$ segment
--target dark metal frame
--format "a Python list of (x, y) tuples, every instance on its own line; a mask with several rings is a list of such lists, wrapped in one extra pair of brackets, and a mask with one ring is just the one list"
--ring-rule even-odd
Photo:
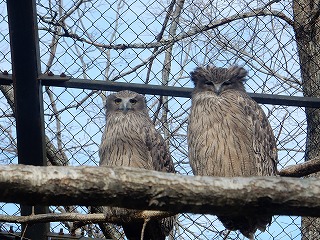
[[(14, 89), (15, 112), (17, 137), (18, 161), (21, 164), (26, 164), (40, 166), (46, 165), (46, 154), (44, 136), (44, 115), (42, 93), (42, 88), (38, 79), (40, 72), (40, 65), (39, 44), (37, 22), (36, 4), (35, 0), (8, 0), (7, 5), (12, 65), (13, 73), (12, 77)], [(22, 224), (22, 232), (25, 232), (24, 237), (31, 239), (35, 239), (42, 240), (47, 239), (47, 234), (49, 231), (49, 223), (40, 223), (38, 224), (28, 225)], [(21, 205), (21, 215), (48, 213), (48, 207), (42, 206), (29, 206)]]
[[(41, 74), (38, 79), (43, 86), (51, 86), (82, 89), (92, 90), (113, 91), (118, 91), (126, 89), (144, 94), (167, 96), (190, 98), (192, 93), (192, 88), (177, 87), (157, 85), (129, 83), (109, 81), (99, 80), (92, 80), (73, 78), (66, 76), (49, 76), (46, 74)], [(320, 108), (320, 98), (312, 97), (305, 97), (281, 95), (254, 93), (249, 93), (250, 96), (256, 101), (261, 104), (265, 104), (280, 105), (300, 107)], [(0, 75), (0, 85), (8, 85), (12, 84), (12, 75), (7, 73)]]
[[(42, 86), (52, 86), (83, 89), (116, 91), (127, 89), (135, 91), (144, 94), (160, 95), (191, 98), (192, 89), (188, 88), (140, 84), (124, 83), (108, 81), (77, 79), (68, 77), (63, 75), (55, 76), (48, 74), (44, 75), (40, 73), (40, 59), (38, 41), (39, 43), (36, 15), (36, 0), (8, 0), (7, 4), (10, 36), (12, 63), (13, 75), (9, 74), (5, 71), (0, 74), (0, 85), (9, 85), (13, 84), (15, 99), (15, 110), (18, 152), (18, 160), (20, 164), (26, 164), (40, 166), (46, 165), (46, 156), (44, 136), (44, 115), (42, 93)], [(303, 107), (320, 108), (320, 98), (302, 97), (253, 93), (249, 95), (259, 103)], [(25, 237), (38, 240), (47, 239), (47, 234), (49, 231), (49, 224), (35, 224), (27, 227)], [(31, 206), (21, 206), (21, 215), (28, 215), (32, 213), (46, 213), (49, 207), (35, 206), (34, 210)]]

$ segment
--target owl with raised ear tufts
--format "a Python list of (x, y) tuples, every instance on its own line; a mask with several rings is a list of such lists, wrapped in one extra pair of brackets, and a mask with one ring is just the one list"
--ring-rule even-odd
[[(191, 79), (195, 85), (192, 95), (192, 103), (188, 125), (188, 139), (189, 159), (194, 175), (200, 175), (224, 177), (255, 176), (269, 176), (276, 175), (277, 151), (275, 138), (271, 127), (265, 114), (260, 106), (246, 93), (244, 85), (247, 72), (244, 68), (237, 66), (232, 66), (228, 68), (223, 68), (212, 66), (198, 67), (191, 73)], [(239, 230), (245, 236), (252, 240), (257, 229), (264, 231), (267, 225), (271, 223), (272, 216), (267, 214), (252, 214), (244, 216), (218, 216), (219, 219), (228, 230)]]
[[(174, 173), (175, 172), (169, 149), (161, 135), (155, 128), (148, 114), (145, 97), (135, 92), (125, 90), (109, 95), (106, 99), (106, 123), (99, 150), (100, 162), (100, 166), (123, 166)], [(161, 219), (152, 219), (148, 221), (144, 232), (143, 239), (148, 240), (164, 240), (172, 229), (175, 221), (175, 216)], [(128, 222), (121, 224), (126, 235), (129, 240), (141, 240), (143, 222), (132, 222), (125, 220)], [(104, 207), (104, 212), (108, 214), (123, 215), (132, 213), (137, 210), (112, 207)]]

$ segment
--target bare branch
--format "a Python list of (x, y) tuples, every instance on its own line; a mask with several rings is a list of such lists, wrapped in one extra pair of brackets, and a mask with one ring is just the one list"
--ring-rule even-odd
[(316, 159), (310, 160), (303, 163), (287, 167), (281, 170), (279, 173), (280, 176), (291, 177), (303, 177), (320, 171), (320, 158), (318, 158)]
[(69, 17), (77, 10), (78, 10), (83, 3), (88, 2), (88, 0), (79, 0), (78, 2), (74, 4), (71, 8), (62, 15), (61, 16), (59, 20), (59, 22), (63, 22)]
[[(229, 39), (225, 36), (221, 35), (222, 36), (215, 36), (215, 40), (217, 44), (218, 44), (230, 52), (234, 54), (248, 63), (254, 69), (258, 70), (258, 71), (268, 75), (271, 75), (290, 85), (291, 87), (300, 91), (302, 90), (298, 87), (301, 86), (301, 82), (293, 76), (290, 78), (285, 77), (280, 74), (274, 70), (270, 67), (266, 65), (266, 63), (252, 54), (248, 52), (243, 49), (231, 44), (230, 45), (231, 39)], [(247, 62), (247, 58), (253, 60), (253, 63)], [(264, 70), (263, 70), (259, 67), (259, 68), (256, 66), (261, 66)]]
[(82, 106), (84, 102), (85, 102), (95, 94), (98, 94), (102, 91), (96, 90), (92, 90), (84, 97), (78, 101), (74, 104), (70, 104), (66, 106), (59, 110), (54, 111), (54, 113), (49, 114), (45, 114), (47, 115), (51, 118), (56, 115), (61, 113), (65, 111), (73, 108), (77, 109), (81, 106)]
[[(62, 153), (56, 149), (58, 148), (55, 147), (47, 136), (45, 136), (46, 146), (46, 151), (48, 160), (49, 160), (52, 165), (58, 165), (56, 166), (66, 165), (68, 162), (68, 160), (65, 154), (60, 154)], [(15, 112), (14, 99), (14, 94), (12, 86), (0, 85), (0, 90), (4, 95), (9, 105), (13, 112)]]
[(168, 212), (156, 211), (139, 211), (129, 216), (128, 215), (122, 216), (119, 215), (115, 216), (110, 214), (109, 216), (102, 213), (85, 214), (75, 213), (71, 213), (53, 214), (55, 213), (47, 214), (40, 214), (25, 216), (18, 216), (0, 215), (0, 222), (23, 223), (33, 223), (48, 222), (77, 221), (81, 221), (87, 224), (92, 223), (101, 223), (105, 222), (116, 223), (122, 223), (123, 219), (130, 218), (130, 221), (139, 221), (149, 218), (155, 219), (167, 217), (174, 215), (174, 214)]
[(280, 124), (278, 133), (276, 137), (275, 136), (276, 142), (278, 142), (282, 132), (284, 125), (285, 121), (288, 119), (289, 115), (288, 111), (283, 117)]
[[(164, 32), (166, 28), (170, 18), (172, 14), (173, 9), (176, 2), (176, 0), (171, 0), (170, 4), (169, 5), (166, 10), (166, 15), (163, 22), (162, 27), (160, 31), (156, 37), (157, 42), (160, 42), (163, 37)], [(148, 84), (150, 80), (150, 75), (154, 59), (151, 59), (150, 63), (148, 64), (148, 68), (146, 76), (145, 84)], [(153, 54), (157, 51), (159, 47), (157, 47), (153, 50)]]
[[(293, 20), (292, 20), (280, 11), (264, 9), (258, 8), (260, 9), (255, 9), (249, 12), (242, 13), (240, 14), (236, 14), (224, 19), (214, 21), (206, 25), (199, 26), (193, 27), (190, 31), (182, 33), (176, 36), (170, 36), (170, 38), (166, 40), (165, 39), (160, 41), (147, 43), (120, 44), (107, 44), (97, 43), (81, 37), (76, 34), (66, 30), (63, 34), (55, 32), (55, 31), (49, 28), (45, 28), (39, 29), (49, 32), (51, 32), (61, 37), (68, 37), (72, 38), (77, 41), (83, 42), (100, 48), (119, 50), (124, 50), (130, 48), (155, 48), (173, 44), (184, 39), (189, 38), (200, 33), (210, 30), (237, 20), (253, 17), (266, 16), (274, 16), (279, 18), (285, 21), (291, 26), (293, 26)], [(41, 20), (49, 24), (52, 24), (52, 22), (46, 22), (42, 17)]]
[(271, 1), (265, 4), (262, 8), (263, 9), (267, 8), (267, 7), (272, 5), (272, 4), (280, 2), (282, 0), (271, 0)]
[(139, 64), (134, 67), (128, 71), (118, 75), (111, 79), (109, 80), (111, 81), (115, 81), (122, 78), (127, 75), (136, 71), (140, 68), (144, 66), (151, 61), (158, 55), (164, 51), (172, 46), (171, 44), (166, 45), (168, 46), (163, 47), (152, 53), (152, 55), (148, 57), (148, 58), (144, 60)]

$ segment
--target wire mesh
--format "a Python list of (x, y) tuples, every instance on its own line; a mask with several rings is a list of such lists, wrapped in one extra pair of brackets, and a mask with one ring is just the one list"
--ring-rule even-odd
[[(11, 86), (0, 86), (0, 140), (1, 144), (0, 149), (0, 164), (17, 164), (17, 153), (16, 134), (14, 113), (7, 100), (6, 96), (8, 96), (13, 90)], [(11, 64), (10, 45), (8, 25), (8, 20), (5, 2), (1, 1), (0, 4), (0, 70), (0, 74), (2, 74), (4, 70), (11, 72)], [(16, 216), (20, 216), (20, 208), (18, 204), (4, 203), (0, 203), (0, 214)], [(21, 225), (2, 222), (0, 224), (0, 231), (10, 231), (10, 227), (14, 231), (21, 231), (20, 226)]]
[[(144, 1), (126, 1), (122, 0), (106, 1), (73, 0), (65, 1), (37, 1), (41, 69), (43, 73), (51, 71), (55, 74), (65, 73), (75, 78), (184, 87), (193, 87), (188, 75), (196, 66), (210, 64), (224, 67), (234, 64), (243, 65), (249, 72), (246, 88), (248, 92), (303, 96), (303, 83), (294, 29), (289, 21), (294, 21), (292, 1), (204, 1), (200, 0)], [(52, 165), (90, 165), (97, 166), (99, 162), (98, 150), (105, 121), (104, 101), (109, 92), (53, 87), (44, 87), (45, 134), (48, 139), (47, 146), (55, 155), (55, 159), (49, 159)], [(191, 103), (190, 99), (171, 96), (146, 95), (150, 115), (159, 130), (170, 143), (170, 148), (176, 171), (180, 174), (192, 175), (187, 156), (188, 149), (186, 140), (187, 118)], [(277, 141), (279, 160), (278, 169), (304, 161), (307, 131), (307, 122), (304, 108), (284, 106), (280, 105), (262, 105), (273, 128)], [(215, 216), (192, 214), (180, 214), (171, 239), (244, 239), (239, 232), (228, 233)], [(14, 115), (6, 94), (13, 89), (1, 86), (0, 105), (0, 158), (1, 164), (17, 163), (16, 135)], [(258, 232), (255, 239), (301, 239), (301, 218), (293, 216), (274, 216), (272, 223), (264, 233)], [(1, 21), (0, 26), (0, 71), (11, 70), (9, 34), (5, 0), (0, 2)], [(19, 205), (1, 203), (0, 214), (19, 215)], [(87, 208), (75, 206), (73, 207), (51, 207), (51, 212), (88, 212)], [(101, 232), (96, 225), (82, 227), (88, 237), (102, 237)], [(72, 223), (51, 224), (51, 231), (59, 232), (61, 227), (68, 233), (72, 227)], [(8, 229), (9, 224), (3, 224), (2, 228)], [(19, 230), (19, 225), (15, 225), (15, 231)]]

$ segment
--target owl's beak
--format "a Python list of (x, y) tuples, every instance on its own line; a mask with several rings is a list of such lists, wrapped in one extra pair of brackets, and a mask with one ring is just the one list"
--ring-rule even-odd
[(119, 107), (120, 110), (122, 110), (122, 112), (126, 114), (128, 111), (132, 109), (132, 105), (129, 100), (123, 100), (121, 103), (121, 105)]
[(214, 92), (218, 95), (220, 95), (221, 91), (221, 88), (222, 84), (215, 84), (214, 87)]

